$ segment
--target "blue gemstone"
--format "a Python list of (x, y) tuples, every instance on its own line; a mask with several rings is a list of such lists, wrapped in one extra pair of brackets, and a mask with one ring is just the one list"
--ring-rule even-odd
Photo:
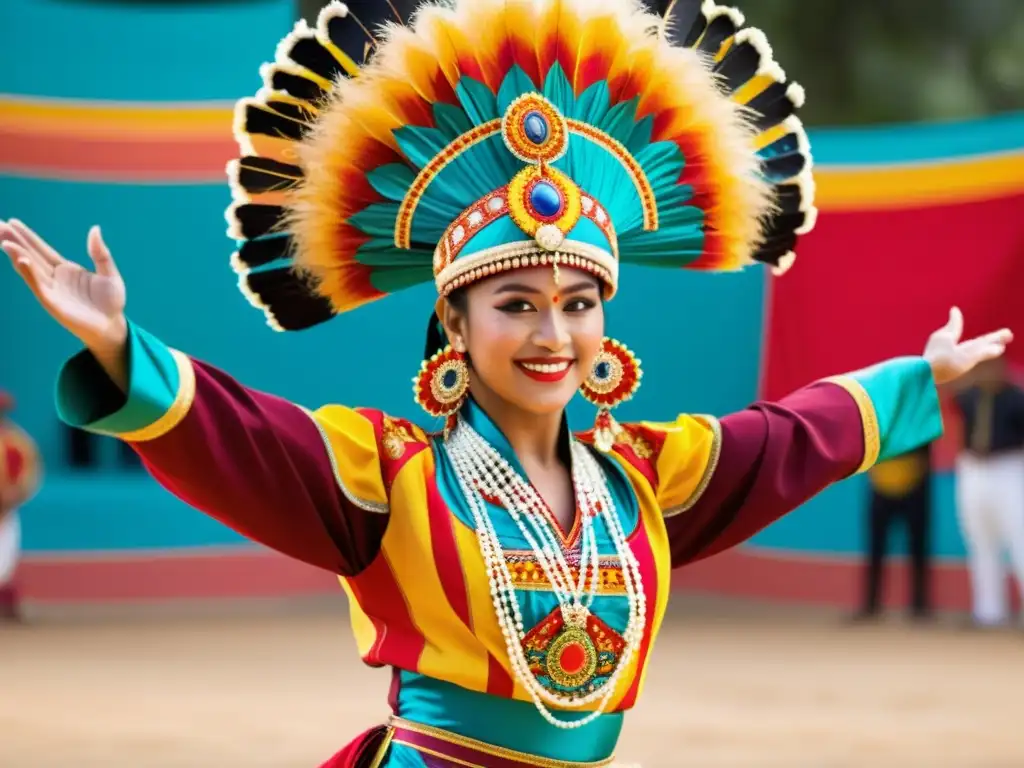
[(533, 143), (540, 146), (547, 139), (549, 131), (547, 121), (543, 115), (538, 112), (530, 112), (525, 117), (523, 126), (526, 137)]
[(600, 380), (604, 380), (610, 377), (611, 371), (610, 363), (606, 361), (602, 361), (597, 363), (594, 370), (596, 377)]
[(444, 372), (442, 379), (442, 384), (445, 389), (453, 389), (458, 382), (458, 372), (452, 368)]
[(562, 200), (559, 191), (549, 182), (543, 181), (536, 184), (530, 192), (530, 202), (535, 211), (543, 217), (548, 218), (556, 215), (562, 210)]

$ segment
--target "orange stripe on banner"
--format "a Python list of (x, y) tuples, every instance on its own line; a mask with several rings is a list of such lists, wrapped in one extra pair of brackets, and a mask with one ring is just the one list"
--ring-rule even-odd
[(138, 138), (175, 138), (190, 135), (205, 136), (230, 135), (233, 121), (233, 104), (229, 102), (119, 102), (85, 101), (8, 96), (0, 98), (0, 130), (60, 137), (112, 136), (121, 135)]
[(223, 182), (226, 178), (225, 168), (228, 161), (239, 154), (230, 132), (214, 138), (147, 140), (65, 137), (58, 140), (42, 135), (23, 135), (0, 129), (0, 173), (43, 178), (96, 181), (149, 182)]
[(816, 166), (814, 173), (816, 188), (816, 203), (822, 211), (866, 211), (973, 202), (1024, 193), (1024, 153), (1007, 153), (998, 155), (968, 158), (953, 158), (929, 163), (876, 166)]

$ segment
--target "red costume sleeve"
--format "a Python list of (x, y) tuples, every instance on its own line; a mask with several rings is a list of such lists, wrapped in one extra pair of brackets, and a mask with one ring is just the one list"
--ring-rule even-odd
[(289, 556), (340, 575), (353, 576), (369, 564), (378, 551), (387, 522), (386, 506), (347, 496), (332, 466), (332, 457), (315, 416), (278, 397), (248, 389), (215, 368), (194, 361), (196, 387), (195, 398), (186, 416), (175, 428), (157, 439), (131, 443), (154, 478), (179, 498), (247, 537)]
[(823, 383), (807, 387), (777, 402), (758, 404), (720, 420), (720, 444), (708, 485), (692, 507), (666, 519), (674, 568), (706, 558), (742, 543), (831, 484), (856, 472), (865, 453), (859, 406), (841, 387)]
[(377, 428), (371, 418), (351, 409), (331, 405), (313, 414), (280, 398), (244, 387), (224, 372), (169, 348), (137, 326), (131, 326), (128, 349), (128, 392), (120, 392), (88, 351), (75, 356), (65, 365), (58, 380), (57, 401), (59, 415), (70, 425), (125, 440), (134, 448), (153, 477), (174, 495), (248, 538), (308, 564), (348, 577), (365, 568), (377, 553), (387, 522), (388, 505), (379, 462)]

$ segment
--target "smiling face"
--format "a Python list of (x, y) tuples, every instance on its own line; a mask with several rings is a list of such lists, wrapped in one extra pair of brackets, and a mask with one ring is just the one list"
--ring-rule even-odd
[(531, 414), (549, 414), (564, 409), (586, 377), (601, 346), (604, 334), (604, 315), (599, 281), (587, 272), (562, 267), (557, 285), (554, 271), (550, 266), (512, 270), (478, 282), (466, 289), (465, 307), (457, 308), (444, 301), (438, 309), (452, 345), (469, 356), (472, 370), (471, 391), (484, 405), (496, 397), (506, 405)]

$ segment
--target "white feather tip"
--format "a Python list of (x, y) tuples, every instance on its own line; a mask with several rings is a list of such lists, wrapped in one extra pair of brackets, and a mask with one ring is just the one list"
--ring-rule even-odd
[(771, 267), (771, 271), (774, 276), (780, 277), (790, 270), (794, 264), (796, 259), (796, 255), (793, 251), (789, 251), (780, 258), (777, 264)]

